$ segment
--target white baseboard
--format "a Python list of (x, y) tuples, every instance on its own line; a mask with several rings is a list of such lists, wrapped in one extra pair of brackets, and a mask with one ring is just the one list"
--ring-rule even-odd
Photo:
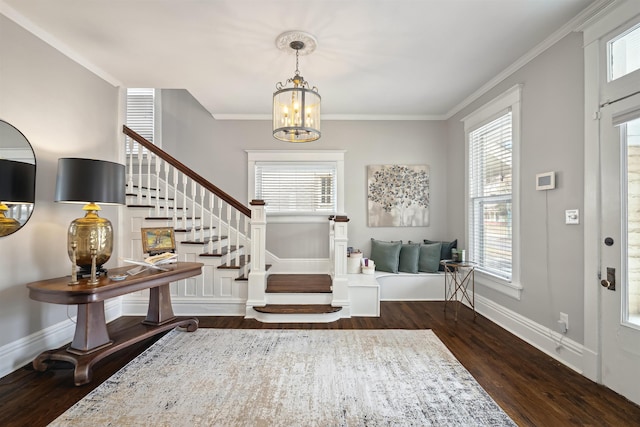
[[(57, 348), (69, 343), (73, 340), (75, 329), (76, 316), (65, 320), (8, 344), (0, 347), (0, 378), (18, 369), (31, 361), (38, 355), (44, 351)], [(105, 302), (105, 316), (107, 323), (121, 316), (121, 307), (119, 297)]]
[(535, 322), (488, 299), (476, 294), (475, 299), (476, 311), (513, 334), (535, 347), (541, 351), (579, 373), (583, 375), (584, 357), (584, 349), (582, 345), (551, 329)]

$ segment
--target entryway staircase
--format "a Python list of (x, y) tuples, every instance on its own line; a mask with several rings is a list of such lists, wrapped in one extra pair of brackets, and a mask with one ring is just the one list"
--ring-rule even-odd
[[(141, 228), (174, 228), (178, 260), (204, 263), (202, 275), (171, 284), (171, 297), (176, 315), (242, 315), (265, 322), (330, 322), (342, 317), (349, 317), (349, 303), (346, 274), (346, 217), (329, 217), (330, 252), (331, 256), (327, 274), (268, 274), (267, 254), (265, 246), (266, 228), (265, 204), (261, 201), (253, 201), (250, 208), (245, 206), (156, 146), (125, 126), (123, 131), (127, 136), (127, 207), (121, 240), (129, 243), (121, 251), (127, 259), (143, 259)], [(148, 297), (145, 291), (124, 297), (123, 310), (125, 314), (145, 314)], [(336, 256), (336, 247), (341, 256)]]

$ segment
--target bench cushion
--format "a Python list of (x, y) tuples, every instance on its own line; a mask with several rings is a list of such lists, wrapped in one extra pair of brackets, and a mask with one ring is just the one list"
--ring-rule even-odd
[(394, 273), (398, 273), (400, 251), (402, 246), (401, 241), (395, 242), (389, 242), (381, 241), (371, 238), (371, 253), (370, 258), (374, 261), (376, 270)]

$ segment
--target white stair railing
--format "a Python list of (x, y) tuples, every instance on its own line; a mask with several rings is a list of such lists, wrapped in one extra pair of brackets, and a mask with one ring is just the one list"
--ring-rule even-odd
[[(203, 242), (203, 252), (224, 254), (223, 263), (237, 268), (241, 266), (241, 256), (248, 258), (251, 241), (251, 210), (241, 204), (172, 157), (130, 129), (125, 126), (124, 133), (128, 136), (126, 144), (129, 175), (127, 181), (131, 193), (135, 192), (137, 204), (154, 208), (156, 215), (160, 215), (164, 206), (164, 216), (172, 221), (174, 229), (188, 229), (188, 240)], [(183, 208), (181, 215), (177, 212), (179, 207)], [(151, 198), (155, 198), (155, 204), (151, 204)]]

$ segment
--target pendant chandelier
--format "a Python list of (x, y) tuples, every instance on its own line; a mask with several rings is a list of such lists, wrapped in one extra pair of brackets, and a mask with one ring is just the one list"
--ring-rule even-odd
[(315, 37), (307, 33), (296, 31), (291, 31), (281, 34), (276, 40), (276, 44), (280, 50), (294, 50), (296, 57), (296, 66), (295, 75), (284, 82), (280, 82), (275, 85), (277, 90), (273, 95), (273, 135), (276, 139), (287, 142), (300, 143), (315, 141), (321, 137), (321, 120), (320, 116), (321, 108), (321, 98), (316, 87), (311, 88), (308, 82), (299, 74), (299, 56), (311, 54), (315, 49), (316, 45)]

